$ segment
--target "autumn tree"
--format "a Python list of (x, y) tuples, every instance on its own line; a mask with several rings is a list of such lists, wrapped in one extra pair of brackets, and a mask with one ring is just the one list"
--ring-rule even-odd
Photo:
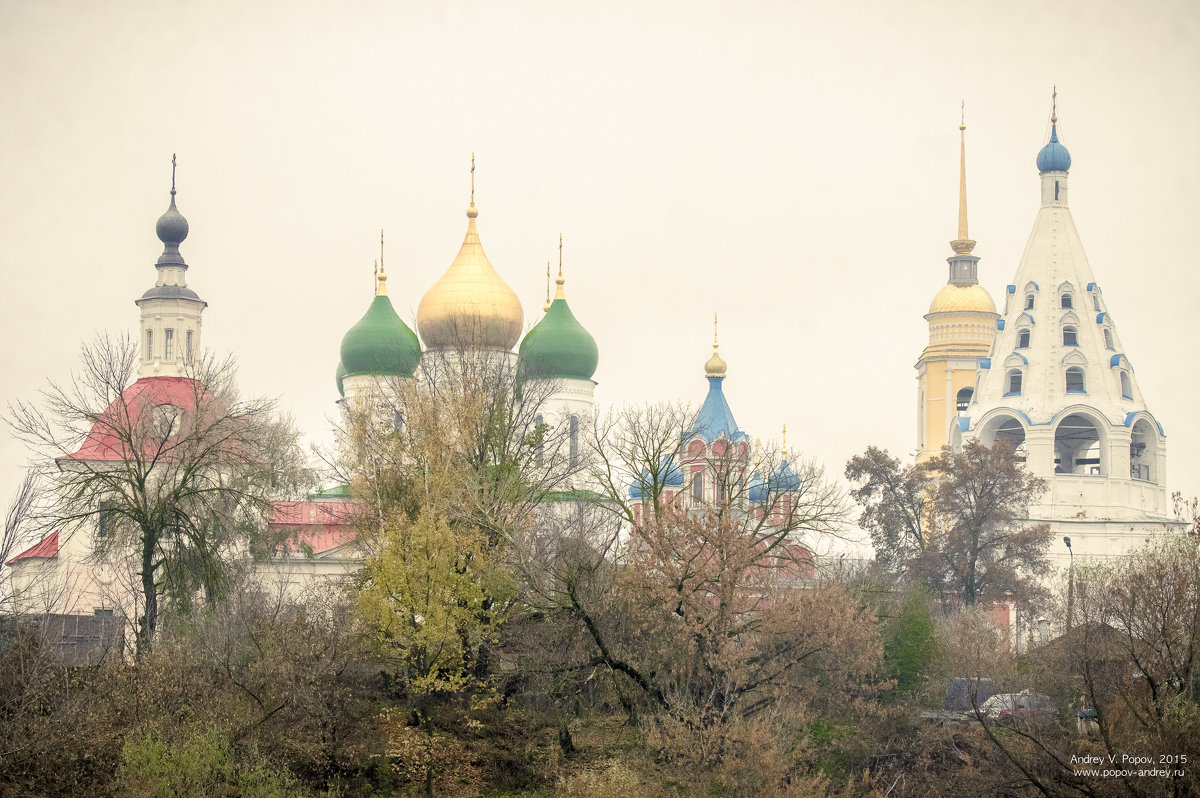
[(971, 606), (986, 596), (998, 598), (1007, 593), (1038, 593), (1038, 579), (1048, 571), (1047, 551), (1051, 535), (1048, 525), (1027, 523), (1028, 506), (1046, 490), (1044, 481), (1030, 474), (1011, 446), (999, 441), (992, 448), (971, 440), (958, 452), (947, 451), (919, 466), (903, 466), (900, 461), (873, 447), (848, 461), (845, 474), (854, 485), (851, 494), (863, 508), (859, 523), (869, 532), (881, 562), (895, 572), (927, 581), (930, 586)]
[(139, 580), (137, 646), (139, 656), (149, 649), (157, 631), (161, 597), (186, 607), (200, 591), (210, 596), (221, 590), (235, 555), (246, 553), (265, 529), (271, 500), (297, 493), (308, 477), (294, 425), (277, 413), (274, 401), (239, 397), (232, 360), (197, 359), (185, 365), (184, 376), (137, 378), (140, 351), (130, 338), (101, 338), (82, 349), (82, 367), (69, 384), (50, 383), (39, 403), (21, 402), (11, 408), (6, 419), (12, 431), (41, 457), (47, 500), (39, 519), (44, 529), (58, 529), (63, 542), (76, 535), (91, 536), (87, 546), (93, 563), (132, 561)]

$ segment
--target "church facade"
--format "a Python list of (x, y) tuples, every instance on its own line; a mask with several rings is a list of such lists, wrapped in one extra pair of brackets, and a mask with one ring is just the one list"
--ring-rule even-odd
[[(1032, 472), (1046, 481), (1047, 491), (1029, 510), (1031, 523), (1048, 522), (1057, 535), (1050, 553), (1064, 565), (1072, 553), (1088, 557), (1116, 556), (1161, 533), (1171, 524), (1166, 498), (1166, 434), (1140, 390), (1130, 355), (1123, 349), (1114, 314), (1089, 263), (1068, 204), (1071, 155), (1059, 139), (1056, 113), (1052, 113), (1050, 139), (1037, 155), (1039, 189), (1037, 214), (1029, 239), (997, 315), (990, 297), (974, 283), (973, 265), (961, 251), (974, 242), (955, 240), (950, 282), (935, 299), (929, 315), (930, 344), (917, 367), (928, 426), (918, 428), (921, 456), (929, 456), (940, 439), (954, 449), (973, 439), (989, 445), (1002, 440), (1014, 446)], [(927, 376), (941, 344), (935, 330), (945, 318), (956, 325), (946, 362), (960, 364), (976, 354), (975, 369), (945, 369), (946, 388), (939, 408), (924, 397), (937, 391)], [(964, 180), (959, 237), (966, 236)], [(1071, 539), (1071, 550), (1057, 541), (1065, 536)], [(944, 292), (963, 299), (945, 302)], [(982, 323), (991, 320), (993, 325), (984, 333)]]

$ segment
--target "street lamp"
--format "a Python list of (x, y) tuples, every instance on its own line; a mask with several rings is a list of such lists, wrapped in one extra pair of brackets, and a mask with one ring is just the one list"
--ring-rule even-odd
[(1071, 544), (1071, 540), (1069, 536), (1064, 536), (1063, 541), (1067, 548), (1070, 556), (1069, 573), (1068, 600), (1066, 628), (1068, 633), (1072, 630), (1073, 614), (1073, 550)]

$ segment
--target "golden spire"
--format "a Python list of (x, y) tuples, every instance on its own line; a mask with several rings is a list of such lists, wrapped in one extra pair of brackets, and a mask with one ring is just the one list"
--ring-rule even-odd
[(562, 260), (563, 238), (560, 232), (559, 251), (559, 264), (558, 275), (555, 280), (556, 288), (555, 299), (561, 299), (565, 300), (565, 295), (563, 287), (565, 283), (562, 268)]
[(387, 296), (386, 285), (387, 277), (383, 260), (383, 246), (384, 242), (383, 231), (381, 228), (380, 237), (380, 256), (375, 265), (376, 285), (376, 296)]
[(724, 377), (726, 373), (727, 365), (725, 361), (719, 356), (718, 349), (718, 340), (717, 327), (718, 321), (717, 314), (714, 312), (714, 330), (713, 353), (709, 360), (705, 364), (705, 369), (706, 377)]
[(787, 442), (787, 426), (785, 422), (782, 428), (781, 456), (781, 460), (786, 460), (788, 455)]
[(950, 243), (952, 250), (959, 255), (965, 255), (971, 253), (976, 242), (968, 238), (965, 151), (965, 100), (961, 105), (960, 131), (960, 187), (958, 225), (958, 238)]
[(474, 172), (475, 174), (475, 154), (473, 151), (471, 157), (470, 180), (470, 203), (467, 212), (468, 219), (474, 219), (479, 215), (474, 203), (475, 183)]
[(550, 289), (551, 277), (551, 265), (548, 260), (546, 267), (546, 300), (542, 310), (547, 313), (551, 305)]

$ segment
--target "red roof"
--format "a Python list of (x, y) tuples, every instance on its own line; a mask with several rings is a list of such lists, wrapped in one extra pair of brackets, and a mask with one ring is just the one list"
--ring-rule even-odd
[(59, 551), (59, 532), (55, 531), (33, 546), (8, 560), (6, 564), (11, 565), (20, 560), (39, 558), (57, 558)]
[(194, 413), (202, 401), (212, 396), (192, 378), (156, 376), (139, 379), (124, 391), (120, 399), (116, 400), (94, 421), (91, 431), (78, 450), (62, 459), (95, 460), (123, 460), (129, 456), (127, 441), (135, 437), (140, 424), (152, 421), (142, 415), (160, 405), (172, 405), (187, 413)]
[(336, 548), (352, 540), (355, 535), (351, 523), (355, 513), (353, 501), (278, 501), (273, 503), (268, 525), (274, 530), (288, 533), (290, 540), (284, 544), (287, 549), (297, 546), (311, 547), (314, 554), (319, 554)]

